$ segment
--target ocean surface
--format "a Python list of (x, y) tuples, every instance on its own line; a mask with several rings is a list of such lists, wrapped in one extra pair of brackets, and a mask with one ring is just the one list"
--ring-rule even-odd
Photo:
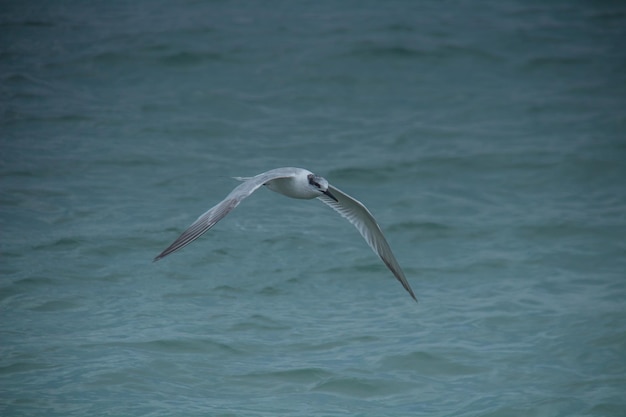
[[(626, 416), (626, 4), (618, 1), (246, 1), (3, 1), (0, 5), (0, 416)], [(350, 224), (319, 201), (293, 200), (261, 188), (196, 243), (156, 263), (151, 261), (190, 224), (237, 185), (232, 176), (250, 176), (281, 166), (306, 167), (366, 204), (382, 227), (420, 302), (415, 303)]]

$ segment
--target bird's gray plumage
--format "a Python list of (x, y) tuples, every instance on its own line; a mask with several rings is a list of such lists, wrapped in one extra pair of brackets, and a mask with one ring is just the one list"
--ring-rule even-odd
[(404, 274), (378, 224), (367, 208), (359, 201), (331, 185), (322, 177), (316, 175), (307, 170), (299, 168), (277, 168), (253, 177), (235, 177), (243, 182), (230, 192), (225, 199), (203, 214), (168, 247), (154, 259), (156, 261), (186, 246), (206, 232), (229, 213), (243, 200), (264, 184), (272, 190), (293, 198), (309, 199), (318, 198), (336, 211), (354, 225), (370, 247), (381, 259), (410, 295), (413, 299), (417, 300)]

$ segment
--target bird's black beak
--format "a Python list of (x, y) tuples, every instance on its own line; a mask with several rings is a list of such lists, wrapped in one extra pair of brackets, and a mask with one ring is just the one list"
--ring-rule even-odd
[(322, 192), (326, 195), (335, 201), (336, 202), (338, 202), (337, 198), (328, 190), (326, 190)]

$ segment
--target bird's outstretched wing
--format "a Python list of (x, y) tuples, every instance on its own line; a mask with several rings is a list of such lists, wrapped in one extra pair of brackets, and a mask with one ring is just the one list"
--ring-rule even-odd
[(153, 259), (156, 261), (188, 245), (206, 232), (236, 207), (243, 200), (268, 181), (279, 178), (286, 178), (294, 175), (294, 170), (290, 168), (280, 168), (265, 172), (254, 177), (237, 179), (244, 181), (229, 193), (226, 198), (203, 214), (180, 235), (173, 243), (157, 256)]
[(415, 301), (417, 300), (403, 272), (381, 230), (375, 219), (369, 211), (361, 202), (357, 200), (333, 186), (329, 185), (328, 190), (339, 200), (336, 201), (326, 195), (322, 195), (318, 198), (336, 211), (354, 225), (372, 249), (381, 259)]

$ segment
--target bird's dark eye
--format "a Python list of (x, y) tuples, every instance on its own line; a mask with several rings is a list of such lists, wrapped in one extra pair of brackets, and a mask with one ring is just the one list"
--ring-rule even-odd
[(318, 188), (320, 188), (320, 184), (316, 182), (315, 183), (314, 176), (310, 174), (307, 176), (309, 184), (314, 186)]

